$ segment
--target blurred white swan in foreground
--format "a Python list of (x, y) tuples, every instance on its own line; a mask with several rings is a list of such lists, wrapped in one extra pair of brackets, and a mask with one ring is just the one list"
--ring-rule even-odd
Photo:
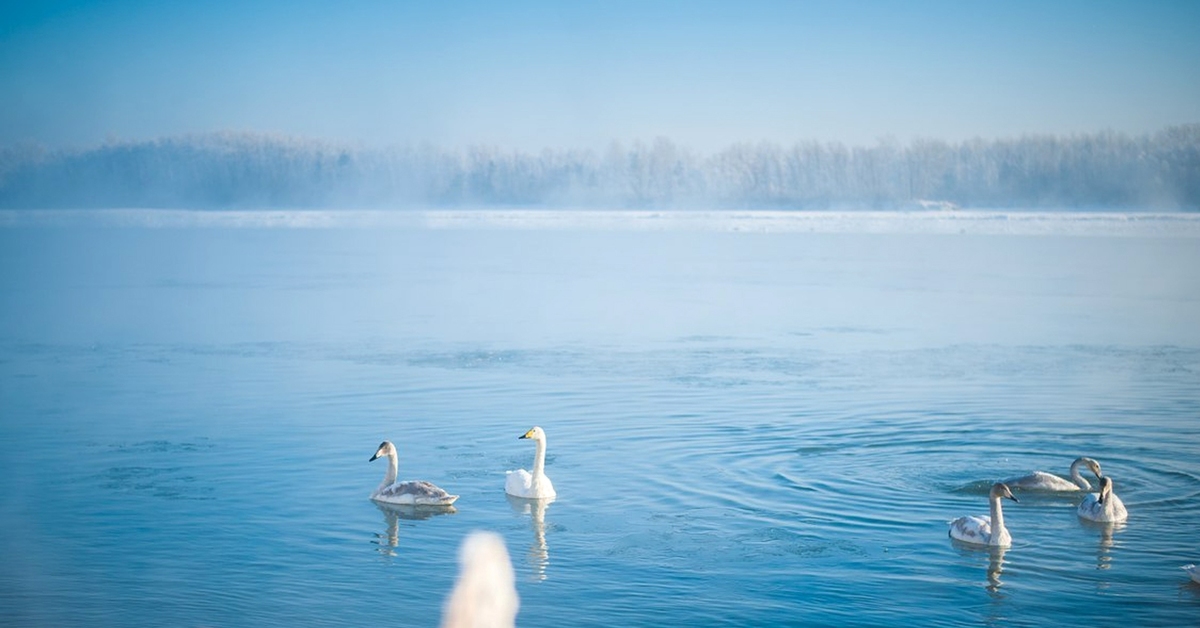
[(532, 473), (523, 469), (507, 472), (505, 487), (505, 492), (510, 495), (530, 499), (554, 498), (556, 494), (551, 481), (544, 473), (544, 467), (546, 448), (546, 436), (542, 428), (535, 426), (518, 439), (533, 439), (537, 445), (532, 469)]
[(455, 586), (443, 608), (441, 628), (513, 628), (519, 605), (519, 599), (515, 586), (515, 575), (502, 537), (494, 533), (477, 531), (470, 534), (462, 543), (459, 554), (460, 574)]
[(397, 482), (397, 452), (391, 441), (383, 441), (370, 461), (386, 456), (389, 463), (384, 479), (379, 486), (370, 496), (371, 500), (400, 505), (448, 506), (458, 499), (458, 495), (450, 495), (446, 491), (427, 481), (413, 481)]
[(1036, 471), (1028, 475), (1002, 480), (1011, 489), (1038, 491), (1086, 491), (1091, 489), (1091, 485), (1081, 474), (1081, 467), (1085, 466), (1099, 480), (1102, 474), (1099, 463), (1094, 459), (1087, 457), (1078, 457), (1071, 465), (1069, 470), (1070, 480), (1042, 471)]
[(964, 516), (949, 522), (949, 536), (959, 541), (970, 544), (997, 547), (1006, 547), (1011, 545), (1011, 538), (1007, 529), (1004, 525), (1001, 503), (1001, 498), (1007, 498), (1018, 501), (1009, 488), (1004, 483), (995, 483), (989, 494), (990, 516)]
[(1200, 583), (1200, 567), (1194, 564), (1190, 564), (1182, 567), (1182, 568), (1189, 576), (1193, 582)]
[(1126, 520), (1128, 515), (1126, 508), (1120, 499), (1113, 491), (1113, 483), (1110, 477), (1102, 476), (1099, 483), (1099, 493), (1089, 493), (1080, 504), (1077, 511), (1079, 517), (1092, 521), (1103, 522), (1120, 522)]

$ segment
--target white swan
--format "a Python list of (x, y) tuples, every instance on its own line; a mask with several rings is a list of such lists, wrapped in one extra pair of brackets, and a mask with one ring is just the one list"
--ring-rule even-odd
[(1001, 481), (1012, 489), (1036, 491), (1086, 491), (1091, 489), (1091, 484), (1080, 474), (1080, 467), (1085, 466), (1099, 479), (1102, 475), (1099, 463), (1094, 459), (1087, 457), (1079, 457), (1070, 465), (1070, 480), (1042, 471), (1036, 471), (1028, 475)]
[(397, 450), (390, 441), (383, 441), (369, 461), (373, 461), (384, 456), (388, 457), (389, 464), (383, 480), (370, 497), (374, 501), (400, 505), (447, 506), (452, 504), (458, 499), (458, 495), (450, 495), (446, 491), (427, 481), (413, 481), (397, 482)]
[(990, 511), (990, 516), (964, 516), (949, 522), (949, 536), (962, 542), (977, 545), (997, 547), (1007, 547), (1011, 545), (1011, 537), (1004, 524), (1001, 503), (1001, 498), (1008, 498), (1019, 502), (1005, 483), (995, 483), (989, 493)]
[(519, 598), (515, 586), (515, 574), (504, 541), (496, 533), (475, 531), (462, 542), (459, 553), (460, 573), (454, 588), (443, 607), (442, 628), (513, 628), (519, 607)]
[(1079, 517), (1096, 522), (1120, 522), (1126, 520), (1128, 516), (1127, 510), (1121, 500), (1113, 491), (1113, 483), (1110, 477), (1102, 476), (1099, 483), (1099, 493), (1089, 493), (1080, 504), (1077, 511)]
[(531, 473), (523, 469), (507, 472), (505, 487), (505, 492), (516, 497), (531, 499), (553, 498), (557, 495), (551, 481), (544, 473), (544, 464), (546, 448), (546, 436), (542, 428), (535, 426), (518, 439), (533, 439), (536, 444), (536, 449), (534, 461)]
[(1182, 567), (1182, 568), (1189, 576), (1193, 582), (1200, 583), (1200, 567), (1194, 564), (1190, 564)]

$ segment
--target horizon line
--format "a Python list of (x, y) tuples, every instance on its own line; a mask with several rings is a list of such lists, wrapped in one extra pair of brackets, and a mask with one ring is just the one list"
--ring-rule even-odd
[(18, 228), (214, 229), (385, 229), (446, 230), (655, 232), (660, 231), (758, 234), (902, 234), (960, 236), (1034, 236), (1200, 238), (1200, 213), (1179, 211), (1103, 211), (1010, 209), (900, 210), (843, 209), (839, 210), (682, 209), (486, 208), (452, 209), (222, 209), (218, 210), (161, 208), (57, 209), (0, 209), (0, 229)]
[(606, 150), (653, 146), (665, 142), (675, 148), (702, 155), (717, 154), (734, 148), (748, 146), (773, 146), (782, 147), (811, 145), (852, 149), (888, 146), (908, 147), (925, 143), (937, 143), (954, 146), (980, 142), (996, 143), (1051, 139), (1070, 139), (1094, 136), (1114, 136), (1129, 139), (1147, 139), (1171, 130), (1200, 128), (1200, 121), (1165, 125), (1155, 130), (1138, 132), (1120, 131), (1109, 127), (1088, 131), (1048, 132), (1035, 131), (995, 136), (975, 135), (961, 139), (949, 139), (920, 135), (904, 139), (892, 134), (881, 135), (872, 143), (856, 143), (840, 140), (824, 140), (813, 138), (798, 138), (793, 140), (747, 139), (728, 142), (715, 149), (695, 149), (691, 143), (663, 134), (646, 137), (611, 139), (600, 148), (586, 145), (545, 145), (539, 148), (520, 148), (493, 142), (437, 142), (425, 140), (377, 142), (257, 129), (224, 129), (167, 134), (148, 138), (124, 138), (113, 134), (101, 141), (88, 144), (54, 144), (32, 139), (0, 143), (0, 150), (31, 149), (54, 153), (81, 153), (104, 148), (205, 140), (271, 140), (315, 146), (326, 146), (343, 150), (384, 150), (428, 148), (449, 152), (467, 150), (495, 150), (517, 154), (536, 154), (546, 152), (601, 152)]

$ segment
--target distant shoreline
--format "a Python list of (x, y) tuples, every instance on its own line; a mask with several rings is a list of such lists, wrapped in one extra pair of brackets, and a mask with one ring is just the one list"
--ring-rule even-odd
[(772, 233), (1018, 235), (1111, 236), (1200, 238), (1200, 213), (1147, 211), (937, 210), (711, 210), (487, 209), (439, 210), (192, 210), (170, 209), (70, 209), (0, 210), (0, 228), (77, 228), (84, 227), (166, 229), (213, 228), (238, 229), (377, 229), (573, 231), (666, 231)]
[(695, 207), (814, 211), (866, 208), (892, 210), (1017, 207), (1048, 210), (1146, 208), (1200, 210), (1200, 124), (1186, 124), (1139, 135), (1105, 132), (1071, 135), (1028, 135), (1010, 139), (951, 142), (920, 140), (861, 146), (814, 142), (734, 144), (712, 153), (699, 152), (665, 138), (612, 146), (606, 151), (559, 149), (531, 152), (479, 146), (456, 149), (422, 145), (373, 148), (262, 134), (212, 134), (111, 143), (80, 150), (50, 150), (35, 146), (0, 147), (0, 207), (18, 209), (154, 207), (184, 209), (330, 209), (344, 207), (371, 209), (571, 207), (594, 209), (685, 209)]

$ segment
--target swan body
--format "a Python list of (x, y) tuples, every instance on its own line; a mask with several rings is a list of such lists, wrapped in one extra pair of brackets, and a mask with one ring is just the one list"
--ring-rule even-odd
[(964, 516), (949, 522), (949, 537), (968, 544), (994, 547), (1007, 547), (1011, 545), (1011, 537), (1004, 524), (1001, 503), (1002, 497), (1018, 501), (1005, 483), (995, 483), (989, 494), (990, 516)]
[(513, 628), (519, 607), (519, 597), (515, 587), (515, 574), (503, 539), (495, 533), (477, 531), (471, 533), (462, 543), (459, 554), (460, 572), (454, 588), (444, 604), (441, 628)]
[(429, 482), (420, 480), (396, 482), (398, 462), (396, 449), (390, 441), (383, 441), (370, 461), (387, 456), (389, 464), (383, 480), (376, 490), (369, 497), (376, 502), (398, 505), (429, 506), (451, 506), (458, 497)]
[(1200, 567), (1194, 564), (1190, 564), (1182, 567), (1182, 569), (1187, 572), (1189, 576), (1193, 582), (1200, 583)]
[(1078, 516), (1091, 521), (1102, 522), (1120, 522), (1126, 520), (1128, 516), (1127, 509), (1120, 499), (1113, 491), (1113, 483), (1110, 477), (1102, 476), (1100, 482), (1099, 493), (1089, 493), (1080, 504), (1077, 510)]
[(1041, 471), (1036, 471), (1028, 475), (1002, 480), (1011, 489), (1034, 491), (1069, 492), (1074, 491), (1086, 491), (1091, 489), (1091, 484), (1081, 475), (1081, 467), (1085, 467), (1095, 475), (1098, 481), (1101, 475), (1101, 469), (1099, 464), (1096, 460), (1086, 457), (1078, 457), (1070, 466), (1070, 479), (1065, 479), (1056, 475)]
[(536, 448), (532, 472), (521, 469), (506, 472), (505, 492), (512, 496), (529, 499), (539, 499), (554, 498), (556, 493), (550, 478), (544, 474), (544, 466), (546, 447), (546, 436), (542, 428), (535, 426), (518, 438), (535, 440)]

